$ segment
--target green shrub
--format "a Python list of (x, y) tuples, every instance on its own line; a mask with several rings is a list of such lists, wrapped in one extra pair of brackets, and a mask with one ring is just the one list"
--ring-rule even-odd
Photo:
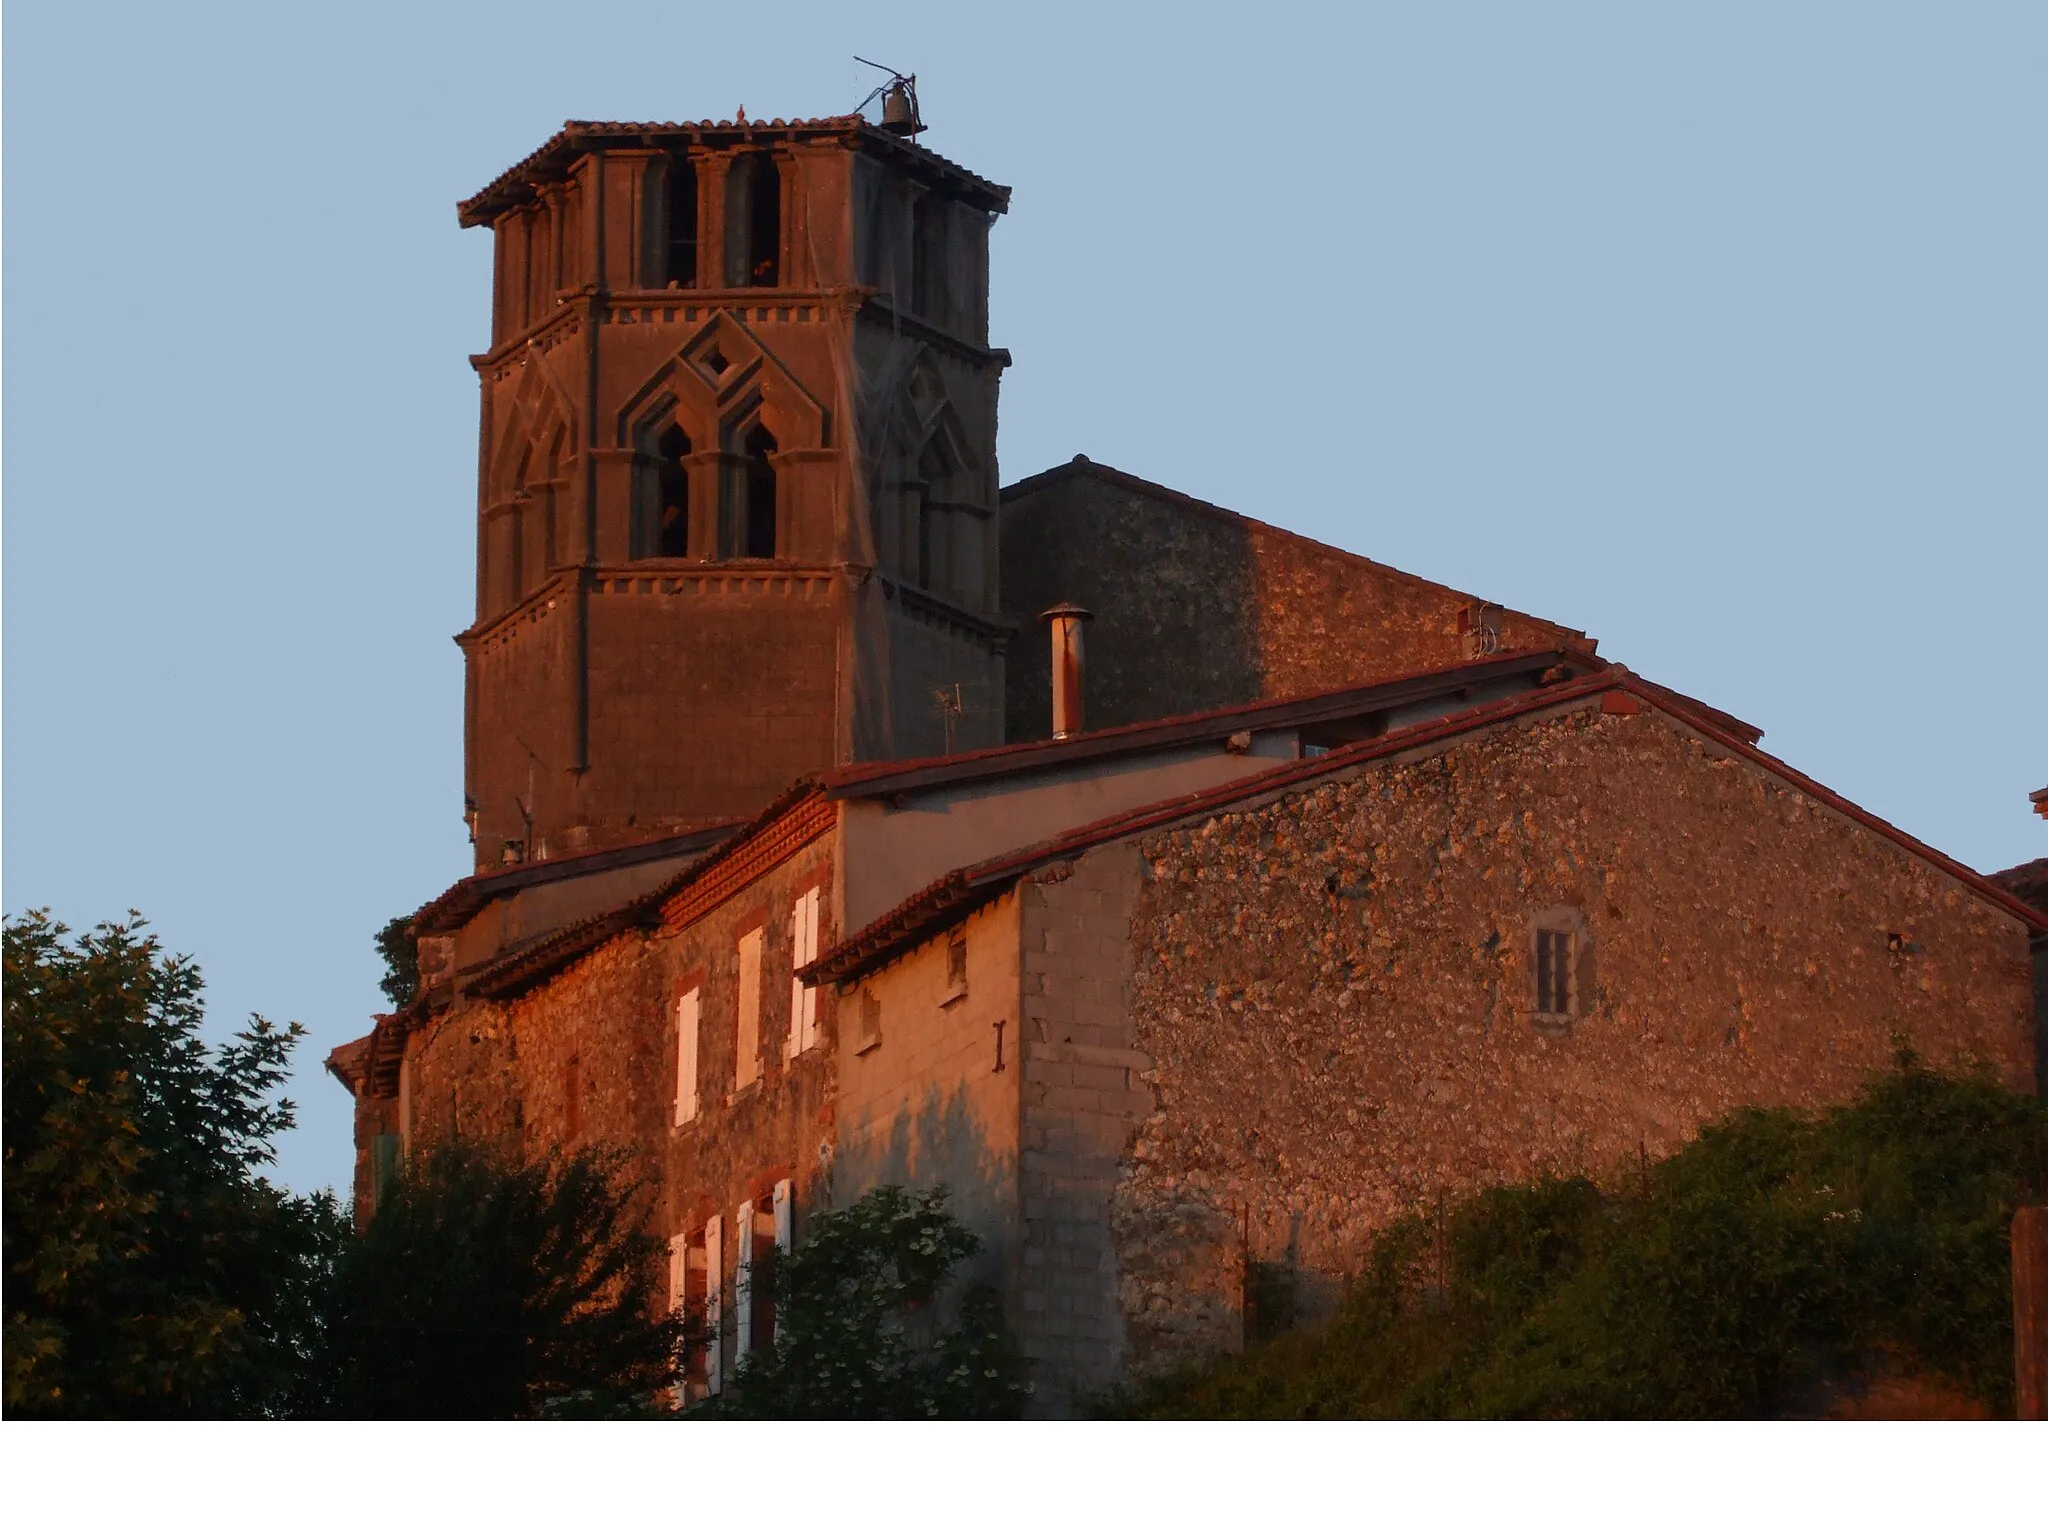
[(325, 1345), (306, 1379), (302, 1412), (336, 1417), (470, 1419), (617, 1415), (651, 1411), (664, 1402), (674, 1375), (680, 1330), (647, 1302), (658, 1286), (662, 1244), (645, 1230), (643, 1191), (629, 1179), (621, 1155), (592, 1149), (520, 1161), (474, 1145), (451, 1141), (414, 1157), (382, 1197), (367, 1230), (344, 1246), (325, 1301)]
[(728, 1418), (1015, 1418), (1029, 1393), (1002, 1329), (999, 1302), (987, 1286), (952, 1284), (955, 1267), (979, 1251), (980, 1241), (945, 1210), (949, 1192), (942, 1186), (918, 1196), (884, 1185), (845, 1209), (814, 1215), (802, 1242), (776, 1265), (769, 1279), (778, 1327), (773, 1345), (751, 1352), (728, 1377), (723, 1395), (706, 1410)]
[(190, 958), (167, 955), (137, 915), (74, 935), (39, 910), (5, 922), (4, 1141), (5, 1401), (8, 1415), (75, 1417), (255, 1417), (282, 1412), (302, 1374), (328, 1269), (346, 1224), (332, 1196), (298, 1197), (266, 1178), (276, 1136), (293, 1124), (293, 1104), (277, 1096), (302, 1027), (277, 1028), (260, 1017), (216, 1049), (202, 1041), (202, 981)]
[(2015, 1205), (2041, 1191), (2048, 1166), (2048, 1110), (2038, 1098), (1932, 1072), (1907, 1055), (1852, 1103), (1816, 1116), (1788, 1110), (1741, 1110), (1614, 1192), (1574, 1178), (1485, 1191), (1439, 1217), (1411, 1216), (1382, 1234), (1327, 1327), (1292, 1332), (1127, 1399), (1131, 1411), (1158, 1416), (1750, 1417), (1810, 1412), (1840, 1385), (1876, 1368), (1935, 1375), (2000, 1412), (2013, 1411), (2009, 1228)]

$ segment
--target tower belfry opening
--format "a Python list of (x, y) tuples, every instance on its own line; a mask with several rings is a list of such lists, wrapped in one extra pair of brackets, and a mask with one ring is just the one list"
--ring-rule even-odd
[[(987, 338), (987, 236), (1009, 193), (880, 125), (850, 116), (809, 120), (631, 124), (574, 122), (458, 209), (463, 225), (491, 229), (495, 251), (491, 344), (479, 358), (485, 483), (479, 487), (477, 618), (460, 638), (467, 660), (465, 776), (479, 867), (498, 866), (513, 848), (595, 849), (749, 817), (798, 776), (853, 761), (941, 752), (949, 743), (929, 703), (934, 678), (999, 700), (1009, 631), (997, 611), (996, 396), (1008, 357)], [(918, 492), (929, 505), (905, 519), (905, 489), (928, 480), (934, 422), (956, 443), (944, 480)], [(962, 749), (999, 743), (1003, 715), (991, 709), (960, 728)]]

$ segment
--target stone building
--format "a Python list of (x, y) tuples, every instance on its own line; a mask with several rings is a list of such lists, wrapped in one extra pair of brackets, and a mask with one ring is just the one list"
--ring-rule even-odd
[[(1103, 1386), (1240, 1342), (1247, 1264), (1278, 1262), (1326, 1296), (1386, 1221), (1440, 1195), (1549, 1168), (1607, 1172), (1741, 1103), (1816, 1103), (1847, 1096), (1903, 1036), (1930, 1058), (2038, 1081), (2029, 948), (2048, 928), (2040, 911), (1765, 755), (1755, 728), (1605, 662), (1584, 633), (1402, 573), (1083, 459), (999, 488), (995, 396), (1006, 357), (987, 337), (987, 233), (1009, 192), (857, 117), (790, 123), (572, 124), (459, 209), (496, 241), (493, 331), (482, 380), (476, 623), (466, 631), (465, 784), (477, 868), (415, 914), (420, 993), (329, 1060), (355, 1097), (359, 1216), (413, 1148), (456, 1135), (532, 1151), (604, 1142), (633, 1152), (671, 1252), (668, 1300), (706, 1306), (721, 1326), (690, 1374), (701, 1395), (773, 1325), (749, 1291), (759, 1254), (799, 1238), (807, 1214), (885, 1182), (950, 1184), (1050, 1413)], [(1085, 608), (1085, 672), (1037, 615)], [(1087, 720), (1055, 715), (1055, 672), (1085, 691)]]

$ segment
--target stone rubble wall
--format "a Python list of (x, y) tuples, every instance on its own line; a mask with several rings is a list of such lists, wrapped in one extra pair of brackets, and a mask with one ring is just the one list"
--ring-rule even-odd
[[(1442, 1197), (1549, 1173), (1621, 1177), (1741, 1105), (1819, 1105), (1848, 1098), (1906, 1042), (1939, 1068), (1988, 1070), (2016, 1089), (2034, 1085), (2027, 936), (2021, 923), (1904, 849), (1656, 714), (1606, 715), (1595, 705), (1464, 741), (1419, 760), (1377, 763), (1262, 806), (1145, 839), (1133, 918), (1128, 1047), (1152, 1065), (1138, 1076), (1155, 1101), (1118, 1164), (1113, 1226), (1131, 1368), (1152, 1370), (1236, 1344), (1245, 1260), (1285, 1265), (1330, 1293), (1385, 1225)], [(1533, 920), (1577, 915), (1585, 1013), (1564, 1028), (1533, 1016)], [(1076, 880), (1095, 863), (1126, 869), (1133, 853), (1111, 848), (1078, 861)]]

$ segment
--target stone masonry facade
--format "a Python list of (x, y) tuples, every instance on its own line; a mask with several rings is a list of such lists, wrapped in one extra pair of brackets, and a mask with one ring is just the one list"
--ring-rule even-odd
[[(806, 1218), (884, 1183), (943, 1184), (984, 1246), (973, 1277), (998, 1286), (1042, 1414), (1071, 1413), (1130, 1380), (1242, 1345), (1252, 1265), (1277, 1268), (1313, 1316), (1392, 1220), (1488, 1184), (1564, 1172), (1612, 1180), (1740, 1106), (1836, 1103), (1909, 1046), (1932, 1064), (2035, 1088), (2048, 1042), (2048, 925), (2025, 878), (2001, 891), (1758, 753), (1755, 729), (1613, 667), (1590, 637), (1081, 459), (1001, 489), (994, 447), (1004, 351), (988, 344), (988, 235), (1009, 190), (853, 116), (793, 122), (571, 123), (458, 210), (494, 236), (493, 313), (480, 381), (475, 623), (465, 631), (465, 797), (476, 871), (416, 913), (420, 993), (328, 1060), (356, 1100), (356, 1216), (365, 1222), (408, 1155), (457, 1138), (535, 1157), (592, 1146), (622, 1149), (671, 1256), (665, 1304), (721, 1301), (715, 1343), (689, 1366), (689, 1395), (719, 1391), (721, 1367), (773, 1334), (745, 1279), (802, 1235)], [(1088, 608), (1083, 730), (1051, 737), (1048, 607)]]
[[(1112, 1213), (1130, 1367), (1151, 1370), (1240, 1342), (1242, 1255), (1331, 1278), (1353, 1271), (1375, 1231), (1437, 1197), (1553, 1172), (1615, 1177), (1642, 1156), (1666, 1156), (1705, 1123), (1743, 1105), (1816, 1105), (1847, 1099), (1905, 1043), (1942, 1069), (1987, 1071), (2017, 1090), (2034, 1086), (2027, 926), (1904, 849), (1655, 713), (1615, 714), (1584, 706), (1401, 762), (1387, 763), (1147, 840), (1130, 925), (1132, 1039), (1152, 1105), (1132, 1097)], [(1583, 1011), (1567, 1023), (1532, 1013), (1532, 937), (1539, 921), (1577, 926)], [(1129, 859), (1119, 848), (1080, 861)]]
[(1514, 611), (1083, 459), (1006, 487), (1002, 511), (1004, 603), (1016, 632), (1009, 660), (1008, 729), (1012, 741), (1047, 735), (1050, 717), (1050, 640), (1036, 614), (1059, 602), (1076, 602), (1094, 614), (1088, 633), (1088, 726), (1100, 728), (1398, 676), (1499, 651), (1552, 646), (1591, 650), (1585, 633)]

